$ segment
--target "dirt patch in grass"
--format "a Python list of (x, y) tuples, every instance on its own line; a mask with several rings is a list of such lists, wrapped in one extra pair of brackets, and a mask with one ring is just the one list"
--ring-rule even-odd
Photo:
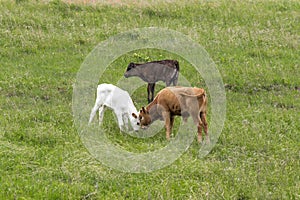
[(107, 5), (119, 7), (120, 6), (127, 6), (132, 7), (130, 6), (135, 6), (140, 8), (149, 7), (160, 5), (177, 4), (183, 5), (188, 4), (192, 4), (198, 2), (194, 0), (190, 1), (169, 0), (62, 0), (65, 2), (71, 4), (75, 4), (94, 5)]

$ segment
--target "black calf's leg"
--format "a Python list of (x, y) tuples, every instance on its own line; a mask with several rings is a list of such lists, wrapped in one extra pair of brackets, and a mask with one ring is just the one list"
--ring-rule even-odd
[(152, 84), (148, 83), (147, 90), (147, 96), (148, 94), (147, 98), (149, 104), (151, 101), (150, 102), (150, 97), (151, 85)]
[[(155, 84), (156, 83), (152, 83), (151, 86), (151, 94), (152, 92), (151, 97), (151, 102), (152, 102), (154, 98)], [(149, 101), (149, 103), (150, 103), (150, 102)]]
[[(148, 103), (152, 102), (154, 98), (155, 83), (148, 83), (147, 91), (148, 93)], [(151, 98), (150, 96), (151, 94)]]

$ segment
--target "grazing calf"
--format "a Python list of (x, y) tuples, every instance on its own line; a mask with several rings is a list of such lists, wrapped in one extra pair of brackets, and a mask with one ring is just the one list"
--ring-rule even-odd
[[(162, 81), (166, 83), (166, 86), (170, 86), (172, 82), (174, 86), (177, 85), (178, 78), (179, 72), (179, 64), (177, 60), (161, 60), (159, 61), (154, 61), (140, 64), (134, 63), (130, 63), (128, 66), (126, 71), (124, 75), (126, 78), (134, 76), (136, 76), (140, 78), (144, 81), (148, 83), (147, 91), (148, 93), (148, 102), (149, 104), (153, 100), (155, 87), (155, 83), (159, 81)], [(151, 96), (150, 98), (150, 94), (151, 92)]]
[(141, 109), (138, 116), (134, 113), (131, 115), (139, 120), (139, 124), (142, 128), (146, 128), (154, 121), (160, 119), (165, 121), (166, 133), (166, 138), (169, 139), (170, 135), (173, 125), (174, 120), (174, 116), (178, 115), (183, 117), (185, 122), (189, 116), (191, 116), (198, 129), (198, 142), (201, 143), (202, 141), (202, 127), (206, 135), (206, 140), (208, 144), (210, 142), (208, 134), (208, 126), (206, 118), (207, 104), (207, 99), (206, 95), (205, 90), (201, 88), (191, 87), (168, 87), (161, 90), (154, 99), (151, 103)]
[(97, 95), (95, 104), (93, 108), (92, 109), (89, 120), (89, 124), (91, 123), (93, 119), (96, 114), (97, 110), (99, 110), (99, 124), (101, 124), (103, 120), (103, 118), (105, 107), (112, 109), (116, 116), (118, 121), (118, 123), (120, 130), (124, 131), (124, 125), (127, 130), (129, 129), (128, 125), (128, 121), (130, 121), (132, 127), (135, 131), (139, 130), (139, 126), (137, 124), (137, 119), (132, 116), (132, 113), (137, 113), (137, 111), (132, 101), (132, 100), (127, 91), (125, 91), (111, 84), (104, 84), (106, 83), (98, 85), (97, 90)]

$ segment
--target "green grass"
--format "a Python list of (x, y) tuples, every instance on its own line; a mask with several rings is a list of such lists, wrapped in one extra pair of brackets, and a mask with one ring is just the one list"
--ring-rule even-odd
[[(300, 100), (299, 52), (300, 30), (300, 3), (296, 1), (208, 1), (178, 2), (170, 5), (157, 3), (153, 6), (136, 6), (129, 4), (125, 6), (66, 4), (60, 1), (53, 1), (46, 3), (35, 1), (7, 1), (0, 1), (0, 185), (0, 199), (299, 199), (300, 177), (300, 147)], [(216, 145), (208, 156), (202, 159), (197, 157), (199, 147), (195, 139), (190, 148), (173, 164), (163, 169), (149, 173), (141, 174), (122, 173), (106, 167), (91, 156), (83, 145), (73, 123), (72, 108), (72, 92), (76, 74), (85, 58), (98, 43), (116, 34), (135, 28), (154, 26), (173, 29), (184, 33), (203, 46), (215, 62), (226, 86), (227, 114), (224, 128)], [(190, 77), (192, 84), (203, 84), (200, 77), (194, 76), (192, 67), (185, 60), (167, 52), (152, 50), (143, 50), (124, 55), (111, 64), (105, 81), (115, 83), (122, 74), (130, 61), (138, 62), (169, 57), (179, 59), (182, 68), (181, 73)], [(115, 122), (110, 122), (114, 115), (108, 112), (103, 126), (109, 130), (109, 139), (133, 152), (141, 152), (156, 149), (166, 145), (164, 131), (152, 138), (140, 139), (120, 134)], [(140, 88), (133, 95), (137, 108), (146, 104), (146, 88)]]

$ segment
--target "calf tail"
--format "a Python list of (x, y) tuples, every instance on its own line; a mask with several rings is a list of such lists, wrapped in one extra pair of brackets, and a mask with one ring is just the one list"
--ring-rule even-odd
[(205, 92), (200, 94), (194, 95), (198, 98), (196, 99), (201, 99), (202, 98), (204, 102), (206, 99), (206, 93)]
[(179, 71), (176, 71), (176, 72), (172, 79), (173, 85), (176, 86), (178, 81)]
[(176, 60), (174, 60), (175, 70), (176, 68), (175, 73), (172, 78), (173, 85), (176, 86), (178, 81), (179, 71), (179, 62)]
[(205, 91), (202, 95), (203, 101), (204, 102), (206, 103), (207, 99), (207, 96)]
[(174, 64), (177, 71), (179, 72), (179, 62), (176, 60), (174, 60)]

